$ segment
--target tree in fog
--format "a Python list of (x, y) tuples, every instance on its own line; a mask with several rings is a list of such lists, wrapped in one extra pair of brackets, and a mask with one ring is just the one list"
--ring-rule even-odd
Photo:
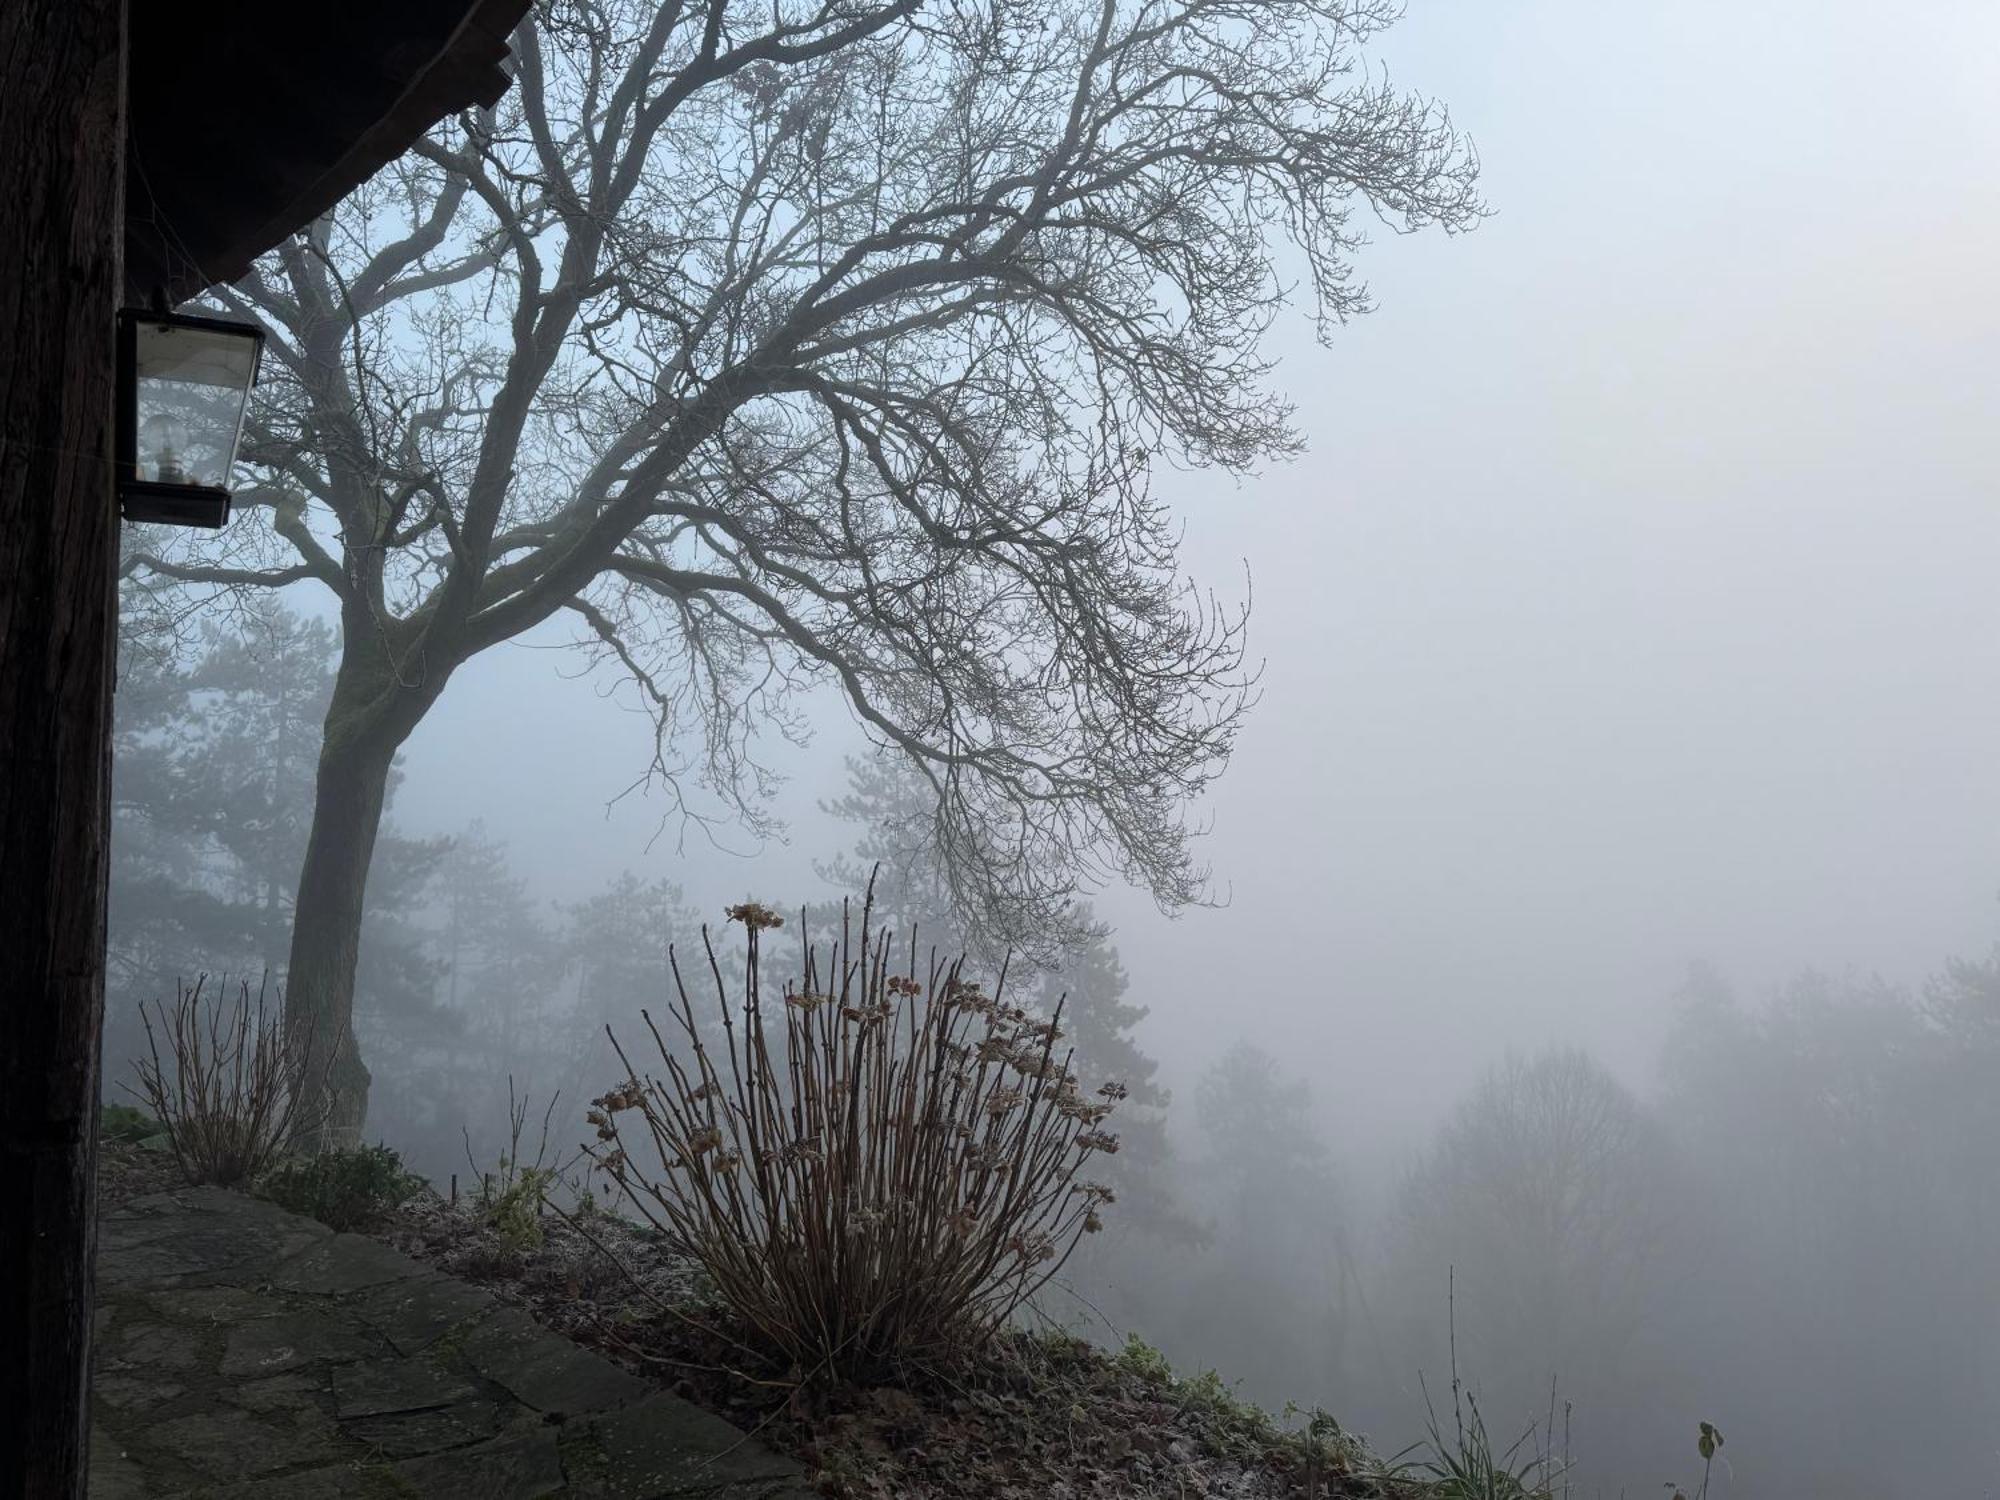
[(1206, 1364), (1254, 1375), (1271, 1400), (1324, 1390), (1344, 1355), (1355, 1275), (1343, 1196), (1332, 1159), (1313, 1122), (1308, 1080), (1288, 1073), (1271, 1054), (1249, 1042), (1237, 1042), (1208, 1067), (1194, 1089), (1194, 1143), (1189, 1167), (1213, 1235), (1175, 1321), (1190, 1353)]
[(1448, 1284), (1455, 1279), (1457, 1344), (1467, 1367), (1516, 1409), (1535, 1410), (1546, 1397), (1551, 1376), (1594, 1394), (1624, 1369), (1636, 1334), (1659, 1316), (1685, 1220), (1678, 1170), (1665, 1135), (1624, 1085), (1581, 1050), (1561, 1048), (1492, 1068), (1451, 1114), (1403, 1187), (1393, 1261), (1402, 1296), (1441, 1335), (1448, 1310)]
[(475, 819), (450, 842), (435, 885), (434, 916), (439, 954), (444, 966), (443, 1003), (470, 1019), (510, 1054), (517, 1052), (553, 986), (561, 963), (559, 942), (524, 876), (514, 869), (506, 842), (489, 834), (484, 819)]
[(936, 796), (932, 781), (904, 757), (881, 754), (847, 759), (848, 790), (822, 806), (861, 830), (852, 851), (817, 866), (821, 878), (839, 890), (858, 893), (872, 889), (877, 906), (902, 933), (915, 932), (926, 945), (932, 938), (981, 969), (996, 973), (1003, 963), (1050, 967), (1106, 935), (1079, 898), (1075, 880), (1021, 879), (997, 860), (994, 842), (984, 830), (963, 828)]
[[(1203, 892), (1182, 811), (1227, 758), (1249, 693), (1238, 618), (1189, 586), (1176, 563), (1176, 528), (1147, 483), (1155, 460), (1242, 472), (1299, 447), (1260, 341), (1298, 281), (1324, 330), (1367, 305), (1351, 265), (1365, 219), (1459, 229), (1479, 217), (1474, 162), (1442, 111), (1363, 70), (1358, 48), (1399, 9), (1391, 0), (1112, 0), (1085, 10), (1057, 0), (759, 0), (546, 0), (515, 36), (516, 85), (496, 111), (459, 117), (217, 298), (267, 327), (270, 380), (250, 424), (239, 520), (215, 543), (188, 536), (128, 558), (139, 575), (229, 586), (318, 585), (339, 609), (343, 653), (326, 727), (289, 966), (292, 1011), (328, 1042), (348, 1039), (360, 913), (394, 755), (468, 658), (563, 615), (658, 716), (656, 774), (688, 813), (763, 818), (755, 731), (805, 735), (798, 690), (829, 684), (875, 742), (904, 756), (930, 783), (951, 852), (984, 851), (968, 877), (1064, 891), (1083, 874), (1129, 877), (1171, 907)], [(339, 1131), (359, 1124), (369, 1075), (351, 1047), (336, 1081)]]
[(1170, 1093), (1158, 1080), (1158, 1063), (1139, 1046), (1135, 1033), (1151, 1009), (1132, 1000), (1129, 977), (1107, 930), (1101, 929), (1087, 903), (1074, 914), (1080, 929), (1090, 934), (1055, 967), (1039, 974), (1037, 1004), (1043, 1014), (1055, 1014), (1060, 1004), (1066, 1035), (1064, 1045), (1074, 1049), (1074, 1067), (1088, 1083), (1115, 1082), (1129, 1091), (1116, 1112), (1119, 1153), (1103, 1162), (1096, 1174), (1119, 1192), (1115, 1222), (1120, 1233), (1108, 1246), (1119, 1249), (1129, 1228), (1173, 1243), (1194, 1243), (1203, 1232), (1173, 1192), (1174, 1162), (1167, 1130)]
[[(281, 993), (294, 907), (294, 886), (306, 842), (320, 727), (331, 692), (336, 641), (330, 628), (266, 599), (206, 624), (185, 642), (142, 631), (128, 631), (119, 671), (113, 765), (114, 857), (110, 874), (107, 1007), (109, 1083), (137, 1039), (136, 1006), (172, 993), (177, 980), (226, 971), (254, 983), (266, 970)], [(369, 942), (358, 982), (364, 1010), (408, 1015), (425, 1007), (436, 970), (415, 920), (443, 852), (441, 842), (409, 839), (385, 830), (363, 923)]]
[(616, 1059), (604, 1032), (608, 1026), (627, 1043), (636, 1039), (643, 1010), (663, 1016), (674, 982), (668, 954), (672, 947), (690, 983), (698, 983), (705, 971), (698, 918), (678, 884), (663, 880), (645, 881), (627, 870), (587, 898), (565, 908), (562, 941), (571, 1003), (562, 1037), (550, 1037), (549, 1047), (574, 1085), (590, 1083), (594, 1094), (615, 1083)]
[[(921, 773), (900, 759), (878, 757), (848, 761), (849, 791), (825, 806), (858, 827), (854, 850), (817, 866), (820, 876), (841, 891), (873, 891), (877, 923), (901, 935), (916, 933), (920, 962), (933, 953), (946, 962), (962, 958), (982, 976), (1008, 972), (1007, 993), (1051, 1016), (1061, 1005), (1066, 1047), (1074, 1050), (1071, 1066), (1090, 1087), (1114, 1081), (1129, 1090), (1117, 1113), (1121, 1149), (1095, 1170), (1119, 1195), (1113, 1240), (1130, 1229), (1184, 1243), (1199, 1236), (1199, 1228), (1175, 1202), (1165, 1114), (1170, 1098), (1156, 1078), (1158, 1066), (1133, 1035), (1149, 1010), (1128, 1000), (1130, 983), (1107, 926), (1086, 903), (1041, 887), (1024, 891), (1005, 884), (979, 885), (963, 893), (953, 887), (953, 858), (940, 845), (936, 804)], [(828, 901), (806, 913), (808, 928), (826, 935), (841, 921), (841, 903)]]
[[(446, 841), (420, 917), (437, 972), (430, 1012), (362, 1015), (359, 1036), (380, 1058), (375, 1119), (378, 1131), (393, 1121), (399, 1140), (456, 1139), (464, 1122), (497, 1120), (504, 1108), (509, 1079), (544, 1096), (551, 1032), (567, 1028), (567, 1007), (559, 990), (564, 960), (562, 937), (549, 909), (532, 895), (528, 880), (515, 868), (507, 842), (490, 833), (484, 820), (476, 818)], [(447, 1147), (438, 1163), (464, 1164), (459, 1153)]]
[[(2000, 1162), (1992, 1148), (2000, 1113), (1994, 1102), (2000, 957), (1952, 962), (1917, 996), (1877, 979), (1804, 973), (1760, 1005), (1744, 1005), (1714, 975), (1696, 975), (1665, 1054), (1669, 1112), (1697, 1176), (1710, 1244), (1701, 1293), (1682, 1315), (1689, 1337), (1711, 1353), (1705, 1383), (1784, 1454), (1791, 1489), (1830, 1496), (1971, 1492), (1990, 1474), (1991, 1445), (1979, 1436), (2000, 1393), (2000, 1321), (1991, 1292), (1990, 1248), (2000, 1234)], [(1894, 1434), (1894, 1442), (1854, 1444), (1859, 1431)], [(1800, 1371), (1838, 1373), (1805, 1380)]]

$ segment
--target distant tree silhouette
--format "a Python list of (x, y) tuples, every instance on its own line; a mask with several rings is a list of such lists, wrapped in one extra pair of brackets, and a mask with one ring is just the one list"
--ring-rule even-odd
[(1448, 1281), (1457, 1281), (1456, 1322), (1460, 1357), (1509, 1407), (1489, 1413), (1510, 1422), (1546, 1401), (1551, 1375), (1598, 1393), (1624, 1372), (1636, 1333), (1662, 1315), (1665, 1275), (1684, 1239), (1686, 1202), (1669, 1139), (1629, 1090), (1584, 1051), (1558, 1048), (1494, 1067), (1454, 1110), (1403, 1187), (1393, 1256), (1404, 1297), (1431, 1327), (1432, 1336), (1413, 1346), (1442, 1349)]
[(1343, 1359), (1354, 1313), (1355, 1275), (1345, 1200), (1332, 1158), (1311, 1117), (1311, 1085), (1258, 1045), (1238, 1040), (1203, 1072), (1194, 1092), (1194, 1144), (1189, 1168), (1212, 1238), (1174, 1322), (1190, 1356), (1206, 1365), (1254, 1373), (1260, 1395), (1274, 1400), (1326, 1389)]
[(551, 1054), (562, 1058), (567, 1078), (590, 1082), (593, 1095), (618, 1082), (616, 1058), (604, 1034), (607, 1025), (624, 1037), (637, 1037), (643, 1010), (662, 1015), (673, 988), (668, 949), (676, 948), (681, 964), (702, 968), (701, 921), (677, 884), (664, 880), (646, 881), (627, 870), (588, 897), (565, 908), (562, 942), (572, 999), (563, 1038), (551, 1040)]

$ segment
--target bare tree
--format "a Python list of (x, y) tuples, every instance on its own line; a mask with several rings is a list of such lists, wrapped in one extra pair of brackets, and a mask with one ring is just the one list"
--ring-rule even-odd
[(1681, 1172), (1663, 1132), (1626, 1088), (1585, 1052), (1561, 1048), (1492, 1068), (1442, 1126), (1431, 1149), (1404, 1184), (1396, 1255), (1406, 1292), (1440, 1318), (1448, 1283), (1455, 1279), (1457, 1339), (1511, 1407), (1535, 1411), (1553, 1371), (1577, 1389), (1593, 1388), (1631, 1374), (1625, 1357), (1637, 1331), (1661, 1310), (1664, 1271), (1683, 1245), (1685, 1204)]
[[(1360, 207), (1402, 229), (1476, 221), (1475, 161), (1440, 109), (1371, 77), (1357, 50), (1398, 8), (1389, 0), (1109, 0), (1089, 11), (1053, 0), (547, 0), (515, 39), (519, 85), (496, 112), (460, 118), (261, 266), (225, 299), (269, 327), (279, 380), (258, 410), (249, 450), (262, 478), (220, 550), (137, 550), (132, 571), (221, 586), (319, 583), (339, 600), (344, 640), (288, 970), (293, 1013), (329, 1035), (346, 1032), (362, 893), (390, 760), (465, 659), (567, 611), (580, 643), (628, 673), (660, 723), (655, 772), (688, 816), (765, 817), (753, 728), (805, 735), (799, 690), (830, 683), (872, 739), (921, 768), (951, 829), (1016, 871), (1075, 870), (1136, 880), (1172, 906), (1202, 893), (1181, 810), (1224, 763), (1249, 694), (1239, 615), (1192, 589), (1177, 567), (1172, 523), (1147, 486), (1155, 460), (1241, 471), (1298, 446), (1285, 407), (1267, 391), (1259, 336), (1289, 297), (1276, 249), (1291, 242), (1323, 331), (1368, 303), (1350, 268)], [(339, 1079), (344, 1127), (359, 1124), (368, 1078), (357, 1057)]]

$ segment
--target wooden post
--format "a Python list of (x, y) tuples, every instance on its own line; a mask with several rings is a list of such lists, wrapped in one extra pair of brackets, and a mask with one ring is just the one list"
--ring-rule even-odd
[(110, 692), (115, 638), (117, 525), (112, 477), (115, 317), (122, 290), (125, 54), (125, 0), (5, 0), (0, 5), (0, 960), (6, 967), (0, 1002), (0, 1420), (0, 1499), (81, 1500), (85, 1492), (95, 1216), (95, 1168), (109, 814)]

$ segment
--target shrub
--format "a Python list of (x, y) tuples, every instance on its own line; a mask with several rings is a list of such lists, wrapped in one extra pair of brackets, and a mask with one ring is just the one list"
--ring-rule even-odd
[(100, 1137), (105, 1140), (128, 1144), (137, 1144), (162, 1134), (162, 1128), (159, 1122), (133, 1106), (124, 1104), (103, 1105), (100, 1118)]
[[(137, 1063), (138, 1088), (133, 1091), (158, 1119), (180, 1171), (189, 1184), (242, 1185), (259, 1175), (281, 1153), (295, 1129), (309, 1128), (312, 1122), (300, 1118), (305, 1098), (325, 1092), (304, 1087), (315, 1074), (322, 1077), (331, 1058), (311, 1059), (304, 1039), (294, 1040), (268, 1006), (262, 986), (253, 1003), (247, 982), (240, 983), (233, 1004), (210, 996), (205, 974), (191, 987), (179, 981), (171, 1011), (163, 1002), (139, 1007), (147, 1035), (149, 1056)], [(172, 1065), (162, 1061), (162, 1038)]]
[(1093, 1153), (1118, 1148), (1101, 1124), (1124, 1089), (1111, 1083), (1086, 1100), (1057, 1045), (1060, 1014), (1039, 1021), (934, 960), (925, 979), (891, 971), (889, 937), (872, 935), (865, 905), (856, 940), (846, 920), (824, 972), (808, 946), (801, 983), (768, 1000), (760, 976), (760, 934), (781, 920), (754, 902), (729, 911), (749, 931), (739, 999), (732, 996), (704, 932), (722, 1023), (721, 1045), (697, 1020), (673, 949), (672, 1021), (688, 1048), (678, 1054), (645, 1016), (664, 1076), (641, 1078), (614, 1035), (629, 1081), (593, 1102), (599, 1164), (672, 1251), (695, 1260), (755, 1341), (806, 1380), (874, 1378), (907, 1363), (942, 1359), (986, 1340), (1059, 1270), (1083, 1233), (1096, 1230), (1108, 1190), (1074, 1179)]
[(424, 1186), (423, 1179), (405, 1169), (397, 1151), (379, 1144), (287, 1159), (276, 1166), (259, 1185), (262, 1194), (283, 1208), (318, 1220), (339, 1232), (363, 1228), (394, 1211)]

